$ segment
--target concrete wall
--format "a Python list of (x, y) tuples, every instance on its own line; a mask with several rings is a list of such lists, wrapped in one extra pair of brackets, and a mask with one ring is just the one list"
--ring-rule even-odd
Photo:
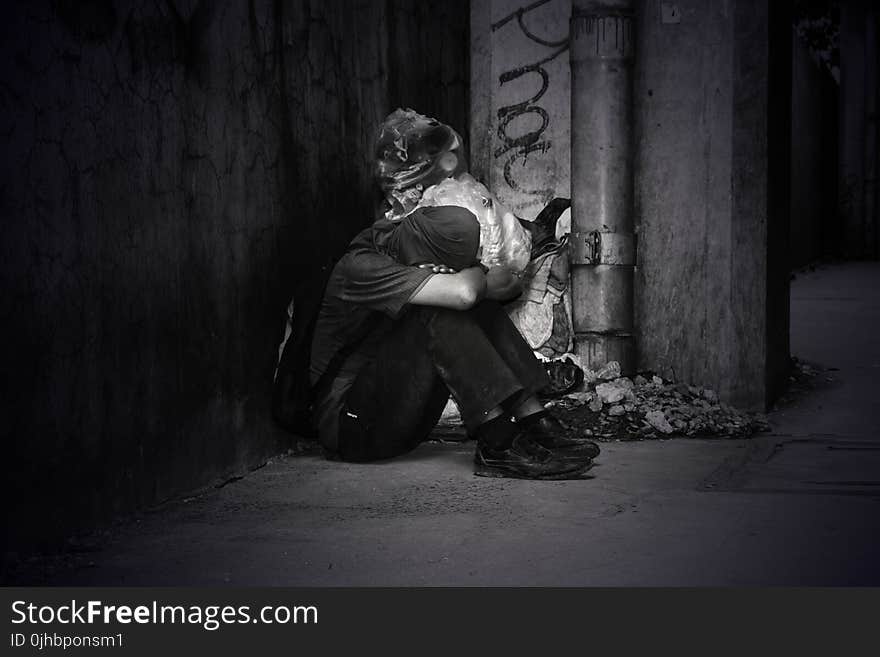
[[(790, 347), (790, 233), (791, 219), (792, 61), (791, 54), (793, 17), (789, 3), (770, 2), (753, 12), (747, 2), (737, 13), (735, 37), (739, 52), (740, 72), (747, 66), (753, 71), (745, 85), (753, 89), (765, 88), (767, 94), (765, 143), (760, 144), (760, 151), (766, 150), (766, 244), (762, 254), (766, 263), (765, 296), (765, 330), (764, 399), (752, 402), (756, 408), (769, 407), (782, 393), (788, 385), (791, 368)], [(747, 116), (743, 131), (747, 134), (753, 119)], [(763, 42), (767, 43), (766, 59), (761, 54), (763, 49), (758, 46)], [(746, 151), (746, 156), (758, 159), (760, 155)], [(747, 57), (746, 53), (758, 53), (758, 57)], [(767, 21), (762, 28), (760, 21)]]
[(471, 107), (470, 128), (472, 147), (472, 170), (513, 213), (530, 220), (555, 196), (570, 197), (570, 85), (568, 40), (571, 0), (552, 0), (542, 3), (532, 3), (521, 0), (484, 0), (471, 3)]
[(839, 249), (840, 232), (836, 226), (837, 150), (837, 85), (828, 70), (817, 63), (802, 40), (794, 35), (792, 42), (792, 85), (791, 194), (790, 267), (799, 267), (824, 256), (835, 255)]
[(645, 2), (637, 27), (637, 77), (635, 99), (637, 142), (635, 195), (638, 242), (638, 265), (636, 275), (636, 336), (640, 363), (679, 379), (715, 386), (727, 397), (730, 390), (721, 389), (719, 375), (730, 366), (730, 346), (734, 342), (731, 300), (733, 274), (730, 261), (732, 246), (733, 69), (732, 15), (721, 2), (678, 2), (680, 23), (660, 24), (659, 3)]
[[(663, 3), (650, 1), (639, 3), (635, 104), (637, 145), (636, 188), (636, 216), (639, 245), (636, 281), (636, 337), (640, 365), (716, 389), (724, 399), (744, 407), (763, 408), (768, 398), (768, 355), (787, 358), (787, 287), (776, 285), (771, 295), (786, 307), (772, 318), (773, 305), (768, 303), (768, 262), (785, 254), (768, 248), (768, 177), (770, 170), (768, 136), (769, 17), (767, 2), (691, 1), (676, 2), (676, 22), (663, 23)], [(788, 226), (788, 216), (769, 218)]]
[(470, 88), (469, 69), (470, 53), (467, 43), (469, 32), (470, 0), (436, 0), (432, 3), (421, 0), (388, 0), (388, 60), (396, 64), (388, 67), (388, 103), (391, 108), (409, 107), (453, 126), (466, 141), (469, 135), (469, 102)]
[(880, 54), (878, 39), (880, 33), (880, 11), (875, 3), (864, 0), (846, 0), (840, 4), (840, 90), (839, 123), (839, 215), (844, 254), (853, 258), (880, 258), (880, 201), (878, 197), (877, 177), (880, 166), (878, 119)]
[[(290, 438), (270, 422), (269, 394), (283, 312), (296, 280), (343, 249), (350, 236), (372, 219), (371, 144), (377, 122), (398, 103), (435, 111), (465, 130), (468, 2), (410, 3), (400, 1), (314, 2), (256, 0), (249, 3), (88, 1), (59, 0), (6, 7), (0, 40), (3, 168), (0, 196), (4, 220), (0, 270), (6, 354), (3, 391), (7, 540), (13, 545), (33, 544), (241, 473), (288, 447)], [(440, 58), (414, 58), (442, 37), (446, 42)], [(391, 26), (409, 36), (406, 47), (388, 46)], [(405, 80), (429, 75), (436, 83), (406, 91)], [(431, 28), (434, 11), (445, 24), (439, 37)], [(400, 81), (392, 95), (388, 79)]]

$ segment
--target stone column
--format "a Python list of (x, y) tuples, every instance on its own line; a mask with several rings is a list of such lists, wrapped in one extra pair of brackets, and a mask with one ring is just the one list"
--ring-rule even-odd
[(633, 266), (635, 261), (633, 217), (632, 69), (634, 50), (634, 24), (633, 5), (630, 0), (602, 0), (574, 2), (571, 23), (572, 122), (571, 126), (572, 190), (572, 310), (576, 352), (587, 366), (596, 368), (612, 360), (619, 361), (623, 372), (630, 373), (636, 368), (633, 335)]

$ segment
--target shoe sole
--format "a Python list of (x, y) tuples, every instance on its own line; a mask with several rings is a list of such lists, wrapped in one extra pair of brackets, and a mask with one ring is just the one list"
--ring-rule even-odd
[(565, 451), (561, 449), (556, 450), (548, 448), (553, 453), (556, 460), (566, 463), (585, 462), (594, 460), (600, 455), (592, 451), (589, 453), (579, 453), (575, 451)]
[(512, 469), (505, 469), (500, 466), (494, 466), (483, 463), (474, 464), (476, 465), (474, 473), (477, 476), (491, 478), (508, 478), (532, 480), (564, 480), (577, 479), (586, 472), (593, 467), (592, 461), (586, 463), (582, 462), (576, 467), (562, 471), (540, 475), (530, 474)]

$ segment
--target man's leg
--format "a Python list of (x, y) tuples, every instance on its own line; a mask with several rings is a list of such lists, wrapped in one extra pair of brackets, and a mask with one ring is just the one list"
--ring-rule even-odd
[(546, 411), (536, 393), (548, 383), (547, 373), (523, 337), (515, 327), (501, 304), (489, 300), (481, 302), (475, 309), (475, 316), (496, 350), (524, 384), (524, 389), (522, 394), (508, 401), (506, 408), (530, 438), (561, 456), (573, 460), (591, 459), (597, 457), (600, 451), (597, 444), (585, 438), (574, 438), (567, 436), (567, 430), (556, 418)]
[[(456, 397), (462, 410), (462, 416), (477, 444), (475, 452), (475, 473), (484, 476), (535, 478), (568, 478), (579, 475), (591, 466), (591, 459), (599, 450), (584, 449), (583, 445), (566, 445), (558, 452), (540, 442), (547, 437), (535, 428), (545, 428), (548, 420), (534, 421), (547, 414), (535, 393), (549, 383), (546, 371), (499, 303), (488, 300), (465, 312), (445, 311), (444, 315), (433, 315), (433, 328), (441, 344), (457, 344), (467, 340), (467, 345), (479, 345), (475, 353), (490, 353), (495, 361), (488, 371), (502, 372), (514, 378), (519, 385), (518, 390), (505, 398), (499, 395), (489, 398), (490, 403), (498, 403), (482, 416), (476, 416), (463, 407), (462, 398)], [(480, 360), (470, 348), (458, 352), (466, 357), (467, 372), (483, 371)], [(478, 326), (479, 339), (471, 340), (471, 327), (463, 331), (461, 325), (462, 317)], [(527, 430), (524, 422), (510, 423), (510, 415), (528, 421)], [(463, 371), (459, 368), (448, 367), (450, 371)]]
[(482, 448), (491, 464), (483, 468), (498, 476), (546, 477), (569, 473), (581, 466), (556, 461), (551, 452), (535, 444), (521, 442), (514, 444), (518, 429), (509, 420), (501, 404), (523, 393), (524, 389), (491, 344), (471, 312), (422, 307), (411, 309), (384, 339), (374, 360), (359, 373), (347, 396), (339, 418), (338, 454), (343, 460), (362, 461), (388, 458), (408, 451), (425, 439), (439, 418), (450, 390), (458, 403), (464, 420), (478, 439), (478, 454)]
[[(410, 450), (425, 439), (435, 425), (451, 392), (461, 410), (464, 422), (474, 433), (481, 425), (505, 415), (501, 403), (523, 394), (523, 387), (494, 349), (479, 324), (469, 311), (458, 311), (429, 307), (412, 307), (384, 338), (377, 351), (376, 357), (361, 370), (347, 394), (339, 420), (339, 456), (345, 460), (365, 461), (392, 457)], [(512, 427), (504, 433), (497, 425), (491, 436), (510, 440), (514, 431)]]
[(480, 425), (500, 414), (499, 408), (504, 407), (512, 400), (520, 398), (526, 393), (530, 382), (521, 380), (518, 372), (509, 366), (506, 359), (498, 351), (486, 332), (476, 309), (461, 311), (430, 307), (420, 307), (411, 309), (413, 319), (424, 327), (426, 338), (425, 345), (439, 377), (443, 380), (459, 407), (463, 421), (470, 431), (474, 432)]
[(520, 411), (526, 414), (543, 410), (543, 406), (537, 399), (537, 392), (549, 383), (547, 374), (543, 366), (535, 356), (533, 351), (510, 319), (504, 307), (496, 301), (484, 300), (472, 309), (474, 317), (498, 354), (524, 387), (521, 394), (509, 400), (507, 407), (510, 413), (516, 415)]
[(437, 373), (425, 345), (427, 340), (424, 329), (420, 324), (406, 317), (398, 322), (379, 347), (375, 358), (363, 367), (345, 397), (338, 421), (338, 455), (342, 460), (360, 462), (386, 459), (408, 452), (425, 439), (438, 420), (449, 397), (449, 391)]

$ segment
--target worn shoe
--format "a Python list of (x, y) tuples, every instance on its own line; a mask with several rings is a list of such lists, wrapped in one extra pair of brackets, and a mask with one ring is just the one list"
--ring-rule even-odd
[(557, 459), (567, 461), (591, 460), (599, 456), (600, 450), (596, 443), (587, 439), (568, 436), (567, 430), (558, 419), (549, 414), (541, 414), (540, 417), (525, 421), (522, 431), (524, 435), (537, 444), (552, 452)]
[(474, 457), (476, 475), (487, 477), (501, 477), (527, 479), (566, 479), (575, 478), (591, 467), (592, 463), (588, 461), (576, 461), (559, 459), (549, 450), (537, 444), (522, 434), (518, 434), (507, 449), (496, 449), (483, 442), (478, 441)]

